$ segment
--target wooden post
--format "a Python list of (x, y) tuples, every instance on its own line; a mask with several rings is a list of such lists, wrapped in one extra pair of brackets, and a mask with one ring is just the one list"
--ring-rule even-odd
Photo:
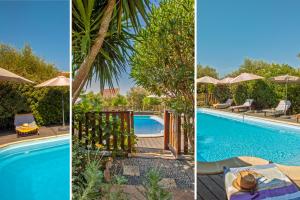
[(177, 154), (181, 154), (181, 114), (177, 114), (177, 145), (176, 150), (177, 148)]
[(167, 110), (165, 110), (164, 113), (164, 148), (165, 150), (169, 150), (168, 143), (169, 145), (169, 119), (170, 121), (169, 116), (169, 114)]
[(92, 138), (91, 136), (92, 142), (92, 148), (95, 149), (96, 137), (96, 126), (95, 128), (96, 124), (96, 116), (94, 112), (92, 113), (91, 114), (91, 119), (92, 123), (91, 121), (92, 131)]
[[(188, 129), (184, 128), (184, 154), (187, 154), (188, 152), (188, 139), (187, 130)], [(187, 120), (185, 115), (184, 118), (184, 123), (187, 124), (188, 122), (188, 118)]]
[(89, 115), (90, 113), (89, 112), (85, 114), (85, 119), (86, 117), (85, 122), (85, 143), (86, 149), (88, 145), (88, 141), (89, 127)]
[(120, 115), (121, 125), (120, 123), (121, 137), (121, 146), (122, 150), (125, 150), (124, 145), (124, 139), (125, 141), (124, 134), (125, 131), (124, 126), (124, 112), (121, 112)]
[(99, 126), (99, 144), (103, 144), (102, 137), (102, 114), (100, 111), (99, 116), (99, 122), (98, 120)]
[(79, 120), (78, 134), (78, 136), (79, 141), (83, 140), (82, 139), (82, 122), (83, 121)]
[(116, 124), (117, 126), (116, 121), (116, 112), (113, 112), (112, 115), (112, 123), (113, 129), (112, 127), (113, 139), (113, 144), (114, 150), (117, 150), (117, 139)]
[(132, 148), (131, 145), (132, 147), (131, 140), (131, 134), (134, 133), (134, 122), (133, 118), (134, 120), (133, 115), (134, 117), (133, 112), (134, 111), (130, 111), (129, 114), (129, 116), (130, 120), (129, 118), (130, 124), (130, 130), (128, 136), (128, 153), (131, 153)]
[(110, 130), (109, 119), (110, 115), (109, 117), (110, 113), (108, 112), (106, 112), (106, 132), (107, 130), (106, 135), (106, 145), (108, 152), (110, 149), (110, 131), (109, 128)]
[[(126, 120), (125, 118), (126, 124), (126, 131), (128, 135), (129, 138), (130, 132), (130, 125), (131, 127), (130, 122), (130, 113), (127, 111), (125, 114), (125, 116)], [(127, 152), (131, 152), (131, 146), (130, 146), (129, 145), (129, 140), (127, 144), (128, 147)], [(131, 142), (130, 144), (131, 145)]]

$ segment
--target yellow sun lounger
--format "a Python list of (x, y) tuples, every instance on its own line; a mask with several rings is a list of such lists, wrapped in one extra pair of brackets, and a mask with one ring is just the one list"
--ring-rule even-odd
[(32, 134), (38, 134), (39, 128), (37, 125), (33, 116), (32, 113), (27, 113), (29, 114), (16, 114), (15, 116), (14, 123), (16, 132), (18, 135), (19, 136), (24, 136)]

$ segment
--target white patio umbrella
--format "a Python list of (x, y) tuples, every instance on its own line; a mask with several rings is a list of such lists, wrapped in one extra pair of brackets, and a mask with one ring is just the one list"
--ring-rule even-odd
[(249, 73), (241, 73), (241, 74), (234, 78), (230, 81), (230, 84), (243, 82), (248, 81), (254, 80), (263, 79), (264, 77)]
[[(288, 75), (281, 75), (279, 76), (278, 76), (270, 78), (270, 80), (274, 82), (279, 83), (285, 84), (285, 100), (288, 100), (288, 84), (291, 83), (299, 83), (300, 85), (300, 77)], [(285, 111), (285, 116), (286, 114), (286, 109)]]
[[(70, 79), (64, 76), (58, 76), (58, 77), (48, 80), (40, 84), (35, 86), (36, 87), (55, 87), (70, 86)], [(64, 112), (64, 106), (63, 93), (62, 95), (62, 111), (63, 115), (62, 113), (63, 121), (63, 128), (65, 127)]]
[(34, 82), (18, 75), (11, 72), (2, 68), (0, 68), (0, 81), (10, 81), (20, 83), (34, 83)]
[(219, 80), (209, 76), (206, 76), (199, 78), (195, 81), (198, 83), (211, 84), (215, 84), (215, 85), (219, 83)]
[(234, 78), (228, 77), (227, 77), (223, 79), (218, 82), (218, 84), (224, 85), (229, 84), (230, 84), (233, 79)]

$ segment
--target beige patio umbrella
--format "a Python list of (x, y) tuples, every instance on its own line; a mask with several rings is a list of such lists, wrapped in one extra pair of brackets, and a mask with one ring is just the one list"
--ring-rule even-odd
[(18, 75), (11, 72), (2, 68), (0, 68), (0, 81), (10, 81), (20, 83), (34, 83), (34, 82)]
[[(40, 84), (35, 86), (36, 87), (57, 87), (70, 86), (70, 79), (64, 76), (58, 76), (58, 77), (48, 80)], [(62, 95), (62, 111), (63, 115), (62, 113), (63, 121), (63, 128), (65, 127), (64, 112), (64, 106), (63, 93)]]
[[(274, 82), (279, 83), (285, 84), (285, 98), (286, 100), (288, 99), (287, 95), (288, 97), (288, 84), (291, 83), (299, 83), (300, 85), (300, 77), (288, 75), (282, 75), (278, 76), (270, 78), (270, 80)], [(286, 114), (286, 109), (285, 111), (285, 116)]]
[(234, 78), (230, 81), (230, 84), (243, 82), (248, 81), (254, 80), (263, 79), (264, 77), (249, 73), (241, 73), (241, 74)]
[(228, 77), (227, 77), (223, 79), (218, 82), (218, 84), (222, 84), (220, 85), (224, 84), (222, 85), (230, 84), (233, 79), (234, 78)]
[(206, 76), (199, 78), (195, 81), (198, 83), (211, 84), (215, 84), (215, 85), (219, 83), (219, 80), (209, 76)]

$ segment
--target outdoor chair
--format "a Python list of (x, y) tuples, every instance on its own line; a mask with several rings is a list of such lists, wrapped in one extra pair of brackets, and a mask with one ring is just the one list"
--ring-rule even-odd
[(18, 136), (25, 136), (33, 134), (38, 134), (39, 128), (36, 123), (34, 117), (32, 113), (29, 113), (25, 114), (16, 114), (14, 120), (15, 130)]
[(290, 109), (291, 105), (291, 102), (287, 100), (281, 100), (277, 106), (276, 108), (269, 109), (265, 109), (261, 111), (264, 112), (264, 116), (267, 116), (267, 113), (271, 114), (269, 115), (277, 116), (281, 115), (286, 114), (286, 112)]
[(223, 109), (227, 108), (231, 106), (233, 102), (233, 99), (226, 99), (228, 100), (224, 103), (221, 103), (213, 104), (213, 107), (217, 109)]
[(246, 99), (245, 103), (241, 105), (235, 106), (230, 107), (230, 108), (232, 111), (232, 113), (235, 109), (236, 110), (239, 112), (241, 110), (251, 110), (251, 108), (253, 104), (254, 100), (252, 99)]

